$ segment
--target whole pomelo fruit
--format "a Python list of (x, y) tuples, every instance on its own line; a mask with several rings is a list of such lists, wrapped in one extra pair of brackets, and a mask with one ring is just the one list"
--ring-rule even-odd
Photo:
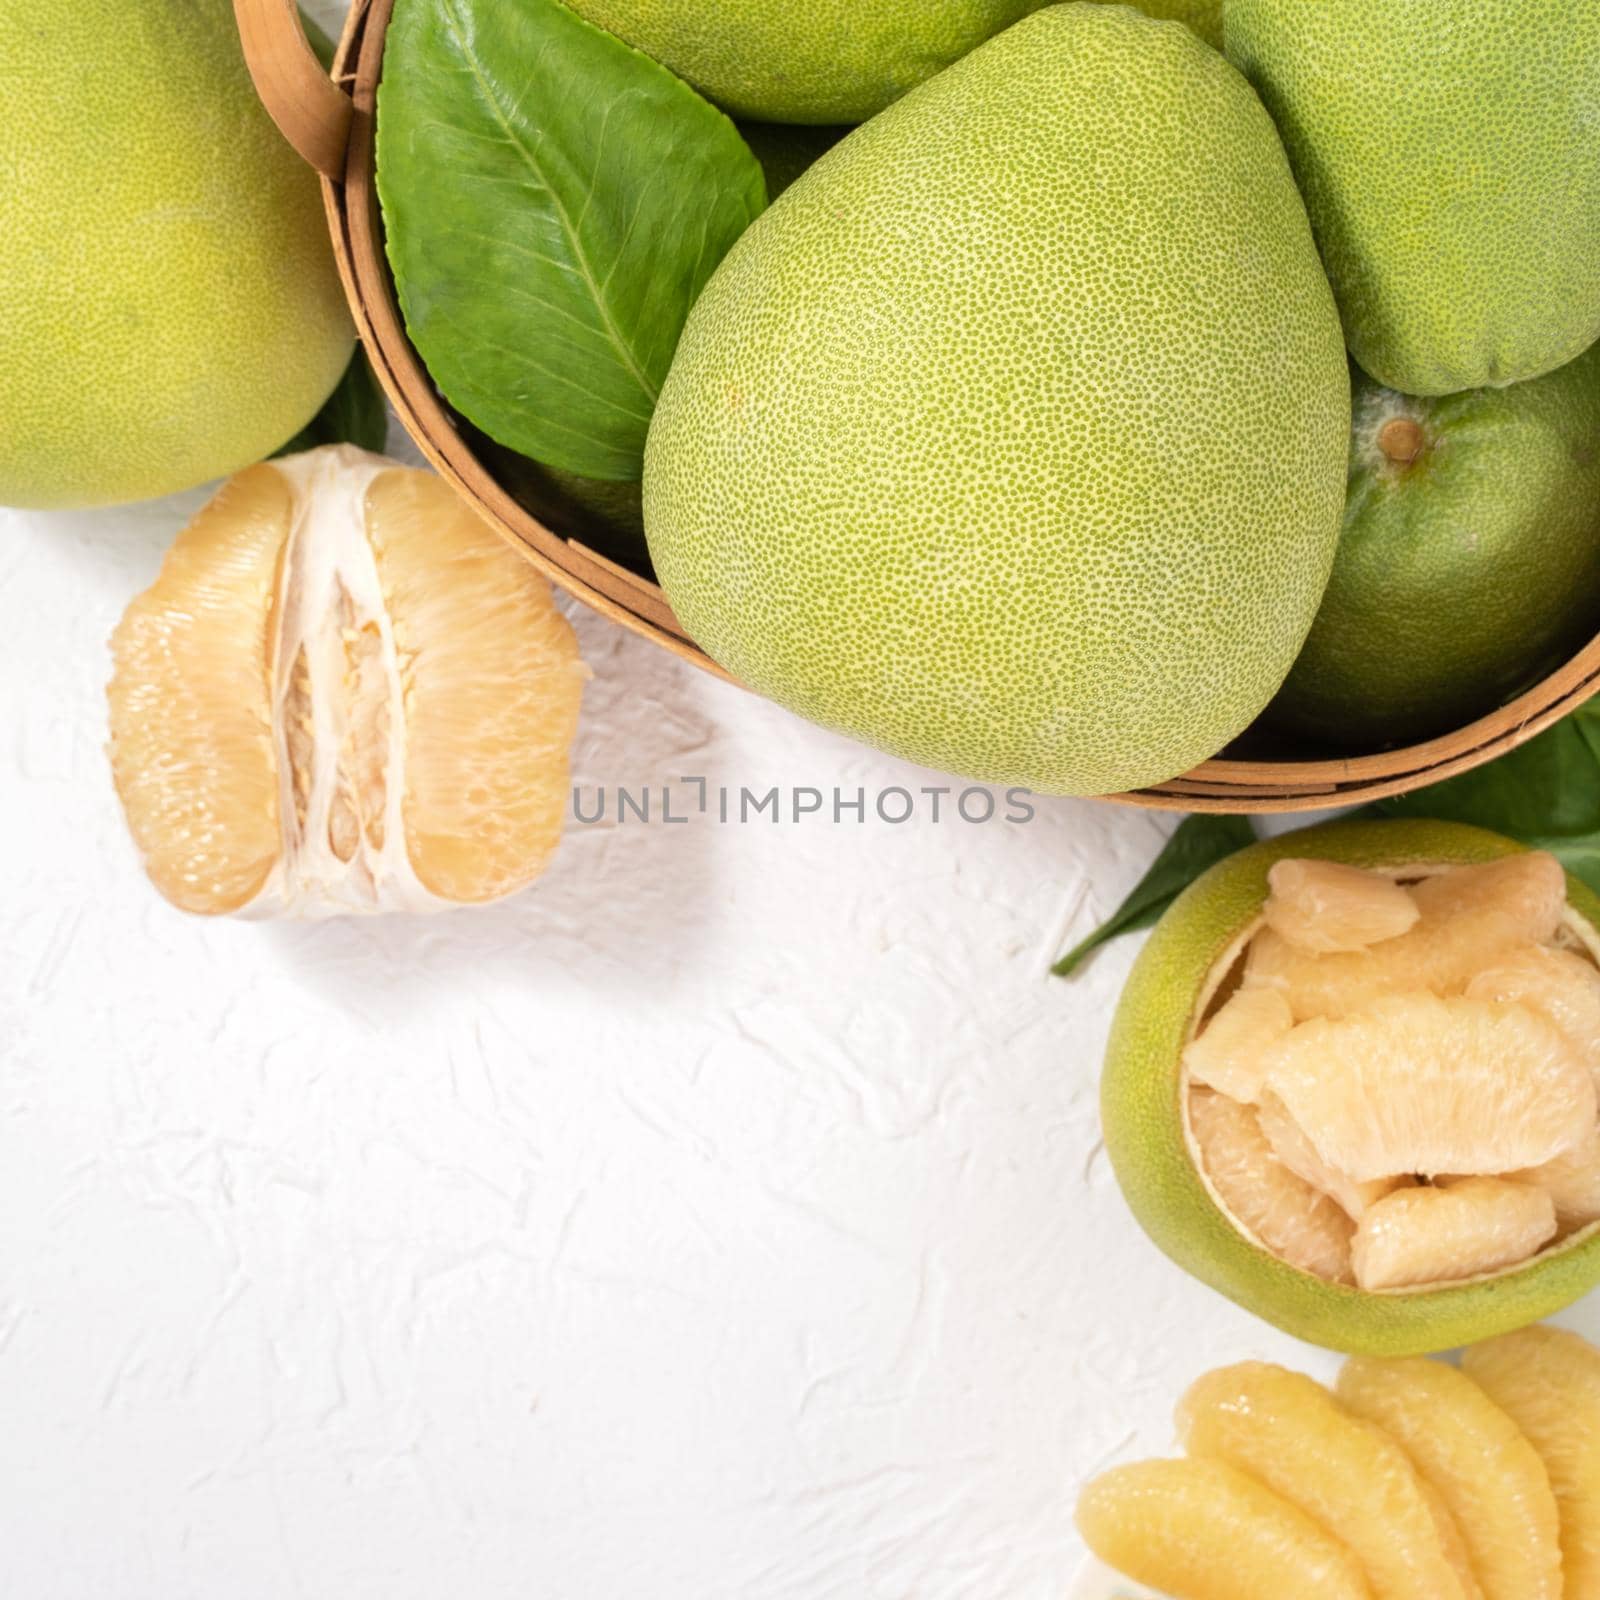
[(691, 636), (744, 682), (811, 719), (935, 768), (1052, 792), (1099, 793), (1164, 780), (1214, 753), (1259, 714), (1293, 663), (1326, 582), (1342, 508), (1350, 384), (1336, 313), (1272, 124), (1240, 76), (1185, 28), (1117, 8), (1073, 4), (1038, 12), (909, 95), (827, 153), (740, 239), (693, 309), (652, 424), (645, 458), (645, 521), (656, 573)]
[[(1046, 4), (1049, 0), (819, 0), (798, 9), (779, 0), (568, 0), (578, 14), (654, 57), (738, 118), (789, 124), (851, 124), (864, 121), (1004, 28)], [(1212, 44), (1221, 44), (1221, 0), (1144, 0), (1142, 9), (1156, 16), (1187, 21)]]
[(576, 13), (652, 56), (737, 118), (792, 124), (859, 123), (1047, 0), (895, 0), (889, 4), (856, 0), (819, 0), (799, 9), (780, 0), (568, 0)]
[[(1234, 969), (1249, 937), (1261, 927), (1272, 864), (1287, 858), (1323, 860), (1402, 875), (1438, 867), (1491, 861), (1522, 852), (1523, 846), (1485, 830), (1456, 823), (1406, 820), (1337, 823), (1282, 835), (1231, 855), (1194, 882), (1163, 916), (1134, 964), (1113, 1021), (1101, 1087), (1103, 1133), (1109, 1158), (1130, 1209), (1153, 1242), (1183, 1269), (1265, 1320), (1301, 1339), (1337, 1350), (1376, 1355), (1416, 1355), (1474, 1342), (1538, 1320), (1572, 1303), (1600, 1282), (1600, 1231), (1591, 1226), (1510, 1271), (1434, 1288), (1368, 1292), (1294, 1268), (1247, 1235), (1222, 1208), (1198, 1170), (1185, 1127), (1182, 1056), (1197, 1023)], [(1567, 926), (1593, 952), (1600, 947), (1600, 898), (1568, 875)]]
[(0, 126), (0, 232), (8, 243), (0, 262), (0, 503), (44, 508), (111, 504), (159, 496), (235, 471), (277, 450), (313, 416), (348, 364), (354, 333), (333, 261), (316, 178), (278, 133), (254, 94), (228, 0), (34, 0), (0, 7), (0, 54), (7, 86)]
[(1306, 200), (1356, 361), (1383, 384), (1410, 394), (1439, 395), (1533, 378), (1571, 361), (1600, 336), (1600, 6), (1560, 0), (1408, 0), (1400, 6), (1389, 0), (1227, 0), (1226, 52), (1253, 83), (1276, 120)]
[(1357, 374), (1345, 523), (1328, 590), (1301, 655), (1267, 716), (1273, 724), (1314, 741), (1364, 747), (1426, 739), (1460, 727), (1509, 700), (1558, 665), (1600, 629), (1600, 345), (1550, 375), (1513, 386), (1425, 400), (1403, 396)]

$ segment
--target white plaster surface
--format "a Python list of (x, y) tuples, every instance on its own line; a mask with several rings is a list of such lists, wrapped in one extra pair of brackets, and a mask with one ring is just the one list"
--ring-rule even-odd
[[(202, 493), (98, 515), (0, 515), (0, 1598), (37, 1600), (1058, 1600), (1082, 1559), (1070, 1512), (1082, 1478), (1112, 1460), (1168, 1449), (1172, 1400), (1205, 1367), (1253, 1356), (1333, 1367), (1185, 1278), (1147, 1243), (1127, 1214), (1097, 1142), (1096, 1077), (1109, 1015), (1135, 946), (1124, 941), (1072, 985), (1047, 977), (1048, 960), (1136, 880), (1170, 823), (1103, 804), (1042, 801), (1031, 824), (619, 824), (574, 828), (544, 882), (504, 906), (434, 918), (291, 925), (203, 923), (170, 910), (146, 884), (127, 841), (103, 757), (106, 636)], [(579, 611), (574, 617), (594, 673), (575, 757), (578, 783), (635, 786), (701, 773), (715, 784), (883, 788), (938, 780), (806, 726)]]

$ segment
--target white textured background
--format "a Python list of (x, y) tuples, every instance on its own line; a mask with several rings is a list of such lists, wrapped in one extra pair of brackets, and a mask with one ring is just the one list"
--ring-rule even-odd
[[(1093, 803), (1043, 802), (1032, 823), (577, 828), (544, 882), (513, 903), (437, 919), (294, 926), (207, 924), (174, 913), (147, 887), (126, 840), (103, 756), (106, 637), (199, 495), (107, 515), (0, 515), (0, 1051), (0, 1597), (8, 1600), (1048, 1600), (1062, 1595), (1080, 1561), (1070, 1509), (1081, 1478), (1117, 1456), (1166, 1450), (1177, 1390), (1206, 1366), (1254, 1355), (1332, 1366), (1181, 1277), (1137, 1233), (1098, 1149), (1095, 1083), (1108, 1017), (1134, 947), (1116, 946), (1071, 986), (1045, 975), (1058, 948), (1114, 905), (1157, 849), (1166, 822)], [(935, 780), (794, 721), (580, 612), (575, 619), (593, 669), (574, 774), (588, 788), (705, 773), (712, 783), (879, 787)]]

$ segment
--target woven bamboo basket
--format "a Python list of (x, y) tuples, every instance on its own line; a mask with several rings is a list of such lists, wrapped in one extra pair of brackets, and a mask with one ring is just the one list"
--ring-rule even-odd
[[(353, 0), (330, 79), (308, 46), (293, 0), (234, 0), (245, 53), (261, 98), (291, 144), (320, 173), (331, 235), (346, 292), (366, 351), (400, 421), (428, 460), (478, 512), (555, 582), (596, 611), (710, 674), (730, 677), (687, 636), (655, 582), (548, 528), (495, 481), (433, 385), (406, 335), (386, 261), (375, 181), (375, 105), (393, 0)], [(1179, 811), (1285, 813), (1348, 805), (1401, 794), (1473, 768), (1519, 745), (1600, 690), (1600, 641), (1598, 637), (1557, 672), (1497, 711), (1443, 737), (1373, 755), (1326, 759), (1213, 759), (1178, 779), (1139, 792), (1105, 797), (1120, 804)]]

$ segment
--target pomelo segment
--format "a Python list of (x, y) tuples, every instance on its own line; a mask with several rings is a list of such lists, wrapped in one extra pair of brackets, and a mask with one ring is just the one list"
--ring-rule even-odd
[(1594, 1071), (1600, 1085), (1600, 974), (1593, 962), (1572, 951), (1529, 943), (1511, 948), (1491, 966), (1474, 975), (1465, 992), (1469, 998), (1521, 1004), (1539, 1013), (1557, 1027)]
[(1600, 1600), (1600, 1353), (1574, 1334), (1548, 1327), (1533, 1327), (1487, 1342), (1466, 1352), (1463, 1369), (1521, 1429), (1544, 1461), (1559, 1510), (1565, 1600)]
[(1353, 1221), (1359, 1222), (1374, 1203), (1399, 1188), (1411, 1185), (1416, 1181), (1407, 1175), (1359, 1182), (1325, 1162), (1314, 1145), (1275, 1093), (1266, 1092), (1257, 1108), (1260, 1127), (1274, 1155), (1295, 1174), (1315, 1189), (1333, 1198)]
[(1462, 1570), (1461, 1535), (1441, 1501), (1425, 1487), (1403, 1450), (1386, 1433), (1346, 1411), (1323, 1387), (1305, 1376), (1262, 1363), (1249, 1362), (1207, 1374), (1196, 1382), (1180, 1402), (1177, 1418), (1181, 1440), (1191, 1456), (1222, 1460), (1254, 1476), (1348, 1546), (1362, 1566), (1376, 1600), (1474, 1600), (1477, 1584)]
[(1388, 1432), (1402, 1447), (1419, 1473), (1442, 1497), (1466, 1543), (1474, 1573), (1486, 1600), (1563, 1600), (1557, 1507), (1544, 1464), (1524, 1434), (1470, 1377), (1440, 1362), (1418, 1359), (1391, 1361), (1357, 1358), (1344, 1365), (1336, 1394), (1349, 1411)]
[(1354, 1554), (1303, 1511), (1247, 1473), (1219, 1460), (1149, 1461), (1115, 1468), (1090, 1481), (1078, 1499), (1077, 1524), (1090, 1548), (1102, 1560), (1134, 1580), (1182, 1600), (1282, 1600), (1293, 1594), (1315, 1595), (1318, 1600), (1372, 1600), (1370, 1591)]
[(1189, 1096), (1189, 1117), (1200, 1164), (1229, 1214), (1280, 1259), (1320, 1278), (1338, 1282), (1353, 1282), (1350, 1250), (1353, 1228), (1350, 1219), (1337, 1203), (1300, 1178), (1275, 1156), (1253, 1109), (1213, 1091), (1195, 1087)]
[(1265, 924), (1297, 950), (1310, 955), (1358, 951), (1408, 932), (1418, 921), (1421, 913), (1413, 897), (1399, 884), (1361, 869), (1324, 861), (1291, 859), (1275, 863), (1268, 876), (1271, 893), (1264, 909)]
[(1475, 975), (1513, 947), (1548, 940), (1556, 933), (1565, 901), (1565, 879), (1558, 862), (1545, 852), (1527, 852), (1504, 860), (1432, 874), (1415, 883), (1410, 892), (1421, 912), (1421, 920), (1409, 931), (1375, 948), (1316, 956), (1303, 953), (1269, 927), (1252, 943), (1246, 981), (1270, 984), (1283, 992), (1298, 1019), (1339, 1018), (1367, 1008), (1384, 996), (1426, 989), (1442, 996), (1459, 995)]
[(1552, 1160), (1582, 1140), (1596, 1123), (1596, 1095), (1591, 1071), (1563, 1035), (1541, 1016), (1522, 1007), (1416, 993), (1376, 1000), (1362, 1013), (1302, 1024), (1270, 1051), (1265, 1082), (1308, 1136), (1324, 1162), (1359, 1181), (1406, 1175), (1502, 1173)]
[(1243, 986), (1222, 1005), (1184, 1052), (1183, 1062), (1192, 1082), (1217, 1090), (1240, 1102), (1254, 1102), (1260, 1095), (1267, 1050), (1289, 1032), (1295, 1022), (1287, 1001), (1277, 989), (1263, 986)]
[(1355, 1281), (1366, 1290), (1385, 1290), (1469, 1279), (1526, 1260), (1557, 1234), (1557, 1218), (1550, 1195), (1543, 1189), (1490, 1177), (1474, 1177), (1443, 1185), (1402, 1189), (1378, 1201), (1362, 1216), (1351, 1245)]
[(1493, 945), (1503, 948), (1525, 942), (1541, 942), (1555, 937), (1566, 903), (1566, 879), (1558, 861), (1547, 852), (1531, 851), (1475, 866), (1459, 866), (1428, 875), (1416, 883), (1411, 891), (1426, 923), (1449, 926), (1466, 936), (1474, 953)]
[(111, 641), (115, 675), (109, 704), (113, 778), (154, 886), (175, 906), (204, 915), (236, 911), (261, 892), (280, 855), (280, 800), (271, 693), (280, 568), (293, 517), (293, 500), (287, 481), (273, 467), (260, 465), (233, 478), (176, 538), (155, 584), (130, 604)]
[(1564, 1233), (1583, 1228), (1600, 1219), (1600, 1130), (1596, 1130), (1569, 1151), (1546, 1164), (1509, 1175), (1516, 1181), (1538, 1187), (1551, 1196), (1560, 1230)]
[(508, 894), (537, 875), (559, 843), (568, 795), (568, 762), (583, 678), (570, 625), (554, 604), (548, 581), (484, 527), (439, 477), (393, 470), (376, 477), (367, 491), (367, 521), (380, 584), (387, 599), (405, 702), (407, 745), (403, 814), (408, 854), (420, 881), (432, 894), (456, 903), (489, 901)]

